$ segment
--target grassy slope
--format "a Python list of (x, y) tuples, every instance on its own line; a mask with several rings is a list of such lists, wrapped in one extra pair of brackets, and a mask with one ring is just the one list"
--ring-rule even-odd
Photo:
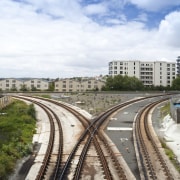
[[(32, 145), (32, 138), (33, 134), (35, 131), (35, 126), (36, 122), (35, 117), (35, 110), (32, 104), (28, 106), (28, 105), (21, 101), (16, 100), (10, 105), (4, 109), (0, 110), (0, 179), (6, 179), (8, 175), (12, 172), (16, 163), (17, 159), (21, 158), (31, 153)], [(1, 113), (5, 113), (4, 115), (2, 114)]]

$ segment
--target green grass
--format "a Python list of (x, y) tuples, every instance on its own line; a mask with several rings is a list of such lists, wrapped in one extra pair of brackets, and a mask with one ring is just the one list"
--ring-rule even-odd
[[(36, 122), (35, 117), (35, 110), (33, 105), (32, 104), (28, 106), (28, 105), (21, 101), (16, 100), (11, 104), (5, 108), (1, 110), (0, 111), (0, 175), (0, 179), (7, 179), (9, 174), (12, 173), (15, 166), (17, 160), (31, 153), (32, 149), (32, 138), (35, 131)], [(1, 113), (5, 113), (3, 116)]]
[(166, 154), (172, 163), (179, 173), (180, 173), (180, 167), (176, 156), (173, 152), (166, 144), (166, 143), (161, 141), (162, 146), (164, 149)]
[(164, 117), (169, 114), (170, 114), (170, 102), (166, 103), (162, 108), (161, 106), (161, 113), (162, 117)]

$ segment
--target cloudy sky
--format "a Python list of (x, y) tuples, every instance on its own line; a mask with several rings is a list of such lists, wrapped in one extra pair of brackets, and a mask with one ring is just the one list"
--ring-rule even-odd
[(104, 75), (108, 74), (108, 62), (115, 60), (131, 60), (154, 61), (158, 60), (175, 61), (180, 54), (180, 0), (0, 0), (0, 78), (15, 77), (27, 77), (60, 78), (80, 76), (91, 76)]

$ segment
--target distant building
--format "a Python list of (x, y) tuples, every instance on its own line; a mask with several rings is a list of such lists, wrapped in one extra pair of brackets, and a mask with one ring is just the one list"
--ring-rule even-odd
[(59, 79), (59, 80), (55, 82), (55, 91), (62, 92), (82, 92), (96, 90), (101, 90), (102, 88), (105, 84), (105, 82), (101, 80), (98, 80), (94, 78), (84, 78), (86, 79), (80, 78), (69, 78), (65, 79)]
[(36, 89), (37, 90), (47, 90), (49, 87), (49, 82), (41, 79), (38, 79), (34, 78), (36, 79), (27, 78), (23, 79), (9, 78), (4, 78), (6, 79), (1, 79), (0, 82), (0, 90), (5, 91), (19, 91), (21, 90), (23, 86), (28, 90)]
[(24, 85), (25, 85), (27, 89), (32, 90), (32, 89), (43, 90), (41, 91), (46, 90), (49, 88), (49, 82), (44, 80), (38, 79), (34, 78), (36, 79), (31, 79), (24, 81)]
[(1, 79), (0, 82), (0, 90), (5, 91), (15, 90), (19, 91), (21, 88), (23, 84), (23, 81), (21, 80), (16, 79), (12, 78), (8, 78), (6, 79)]
[(178, 56), (176, 60), (177, 68), (177, 76), (180, 76), (180, 56)]
[(158, 61), (153, 62), (147, 61), (149, 62), (144, 62), (136, 60), (132, 61), (123, 60), (121, 61), (113, 61), (109, 62), (109, 75), (114, 76), (119, 74), (122, 75), (126, 75), (132, 77), (136, 77), (140, 80), (142, 81), (145, 86), (153, 86), (151, 85), (158, 86), (171, 86), (172, 81), (176, 78), (176, 63), (172, 62)]

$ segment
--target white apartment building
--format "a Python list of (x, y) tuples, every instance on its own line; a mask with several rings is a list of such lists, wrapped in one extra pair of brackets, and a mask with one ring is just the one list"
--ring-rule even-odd
[(141, 80), (145, 86), (153, 86), (151, 85), (158, 86), (171, 86), (172, 81), (176, 78), (176, 63), (174, 62), (157, 61), (153, 62), (147, 61), (149, 62), (136, 61), (138, 60), (132, 61), (127, 61), (121, 60), (123, 61), (113, 61), (109, 62), (109, 75), (114, 76), (119, 74), (122, 75), (126, 75), (132, 77), (134, 76)]
[(27, 88), (27, 90), (32, 90), (32, 88), (36, 88), (38, 90), (47, 90), (49, 87), (49, 82), (44, 80), (38, 79), (22, 79), (8, 78), (4, 78), (6, 79), (1, 79), (0, 82), (0, 90), (4, 91), (15, 90), (20, 91), (23, 86)]
[(105, 84), (105, 82), (101, 80), (91, 79), (84, 79), (86, 80), (80, 79), (82, 80), (75, 79), (71, 79), (67, 78), (69, 79), (61, 79), (55, 82), (55, 91), (60, 92), (82, 92), (94, 90), (101, 90), (101, 89)]

